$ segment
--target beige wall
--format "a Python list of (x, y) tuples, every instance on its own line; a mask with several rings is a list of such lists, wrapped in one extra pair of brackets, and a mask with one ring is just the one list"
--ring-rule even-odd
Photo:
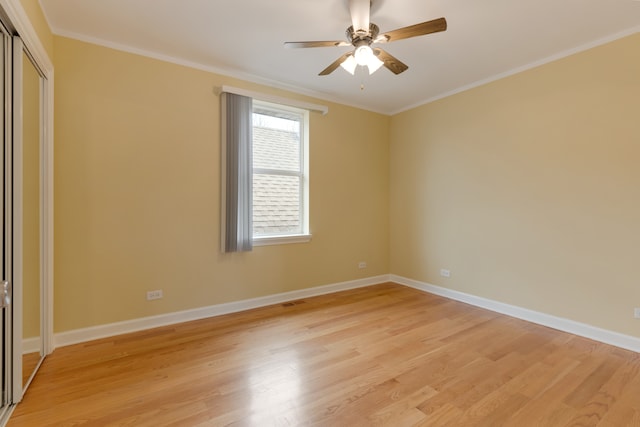
[[(251, 254), (220, 254), (219, 178), (219, 99), (212, 90), (224, 84), (317, 102), (321, 102), (205, 72), (55, 36), (55, 303), (55, 332), (188, 309), (388, 273), (388, 155), (389, 117), (329, 103), (329, 115), (311, 114), (310, 147), (310, 227), (314, 237), (310, 243), (255, 248)], [(146, 290), (163, 289), (163, 300), (146, 302)], [(357, 263), (362, 260), (369, 262), (367, 270), (358, 270)]]
[[(640, 321), (633, 319), (633, 307), (640, 307), (638, 246), (640, 231), (640, 35), (635, 35), (394, 116), (391, 122), (390, 270), (395, 274), (640, 337)], [(439, 277), (441, 267), (452, 270), (450, 279)]]
[(53, 48), (53, 36), (39, 3), (39, 0), (19, 0), (26, 13), (50, 59), (53, 60), (54, 55)]

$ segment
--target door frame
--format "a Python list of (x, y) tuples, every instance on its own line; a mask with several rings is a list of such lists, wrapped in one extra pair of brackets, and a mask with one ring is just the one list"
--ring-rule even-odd
[[(12, 216), (13, 212), (12, 201), (12, 179), (13, 175), (12, 168), (12, 119), (11, 115), (12, 83), (11, 79), (12, 69), (12, 48), (13, 42), (9, 28), (1, 24), (3, 50), (2, 71), (1, 70), (3, 90), (0, 90), (3, 105), (1, 121), (3, 121), (2, 170), (3, 221), (0, 225), (3, 229), (4, 238), (3, 245), (3, 258), (0, 262), (5, 263), (2, 279), (8, 281), (12, 287), (13, 252), (12, 237)], [(12, 307), (4, 302), (0, 314), (2, 321), (2, 338), (4, 342), (0, 344), (0, 348), (2, 352), (2, 395), (0, 403), (0, 421), (11, 413), (12, 393), (12, 359), (12, 348), (10, 344), (13, 340)], [(0, 294), (0, 298), (5, 298), (5, 294)], [(12, 298), (12, 292), (8, 297)]]

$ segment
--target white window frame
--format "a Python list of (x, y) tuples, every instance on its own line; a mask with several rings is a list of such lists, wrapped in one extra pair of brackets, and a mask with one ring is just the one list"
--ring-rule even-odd
[(254, 112), (257, 109), (264, 111), (273, 111), (275, 116), (279, 112), (286, 113), (292, 113), (301, 117), (300, 142), (300, 161), (301, 169), (299, 172), (295, 172), (284, 170), (257, 168), (253, 169), (253, 173), (259, 173), (288, 176), (298, 176), (300, 179), (300, 205), (299, 209), (301, 229), (300, 233), (252, 236), (254, 246), (260, 246), (284, 244), (309, 242), (312, 237), (309, 230), (309, 110), (253, 98)]

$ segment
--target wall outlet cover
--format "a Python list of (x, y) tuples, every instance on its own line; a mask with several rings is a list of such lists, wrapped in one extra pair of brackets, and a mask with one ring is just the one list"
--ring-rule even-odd
[(163, 298), (163, 291), (161, 290), (155, 290), (151, 291), (148, 291), (146, 297), (148, 301), (159, 299)]

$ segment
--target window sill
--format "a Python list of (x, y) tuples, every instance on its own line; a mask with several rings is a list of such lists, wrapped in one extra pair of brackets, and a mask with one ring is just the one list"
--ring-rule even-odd
[(311, 241), (312, 235), (310, 234), (301, 234), (297, 235), (291, 235), (269, 236), (253, 237), (253, 246), (255, 247), (259, 246), (278, 245), (282, 244), (305, 243)]

